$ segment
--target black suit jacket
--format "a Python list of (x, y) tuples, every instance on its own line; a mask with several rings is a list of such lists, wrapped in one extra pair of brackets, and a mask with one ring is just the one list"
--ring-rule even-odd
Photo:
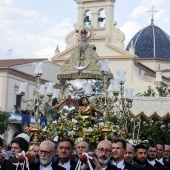
[[(140, 165), (136, 163), (133, 164), (137, 165), (140, 169), (140, 170), (158, 170), (158, 169), (147, 162), (146, 163), (145, 165)], [(143, 168), (144, 169), (142, 169), (142, 168)]]
[[(21, 165), (18, 165), (18, 167), (11, 162), (13, 161), (9, 160), (4, 160), (4, 168), (3, 166), (4, 170), (16, 170), (16, 166), (17, 167), (17, 170), (22, 170), (22, 169)], [(28, 169), (25, 164), (24, 169), (24, 170), (28, 170)], [(3, 169), (2, 168), (2, 170), (3, 170)]]
[(155, 160), (155, 164), (154, 167), (155, 167), (159, 170), (165, 170), (165, 167), (159, 162)]
[(165, 170), (170, 170), (170, 161), (163, 160), (164, 164), (164, 166)]
[[(31, 169), (29, 170), (40, 170), (40, 163), (34, 164), (35, 163), (31, 164), (30, 164), (29, 168)], [(66, 169), (54, 163), (52, 163), (52, 169), (55, 170), (64, 170)]]
[[(129, 163), (124, 160), (124, 170), (141, 170), (137, 167), (139, 166), (134, 165)], [(113, 159), (111, 162), (112, 165), (113, 161), (112, 163)]]
[(112, 165), (109, 163), (106, 169), (107, 170), (120, 170), (122, 169), (118, 168), (114, 165)]
[(125, 162), (124, 163), (125, 165), (124, 170), (140, 170), (138, 167), (138, 166)]
[(71, 160), (70, 163), (71, 167), (70, 170), (75, 170), (77, 163), (75, 161)]

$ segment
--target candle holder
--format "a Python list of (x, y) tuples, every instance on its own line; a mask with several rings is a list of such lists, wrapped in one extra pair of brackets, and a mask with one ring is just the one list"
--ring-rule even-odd
[[(41, 132), (41, 128), (39, 122), (39, 114), (42, 113), (47, 105), (48, 104), (52, 101), (52, 98), (58, 97), (53, 94), (53, 86), (56, 84), (52, 82), (46, 82), (44, 86), (44, 84), (41, 84), (40, 79), (43, 73), (42, 68), (43, 65), (44, 67), (44, 63), (40, 62), (41, 63), (33, 63), (33, 66), (35, 66), (35, 70), (34, 72), (36, 75), (36, 80), (35, 89), (33, 92), (33, 99), (28, 99), (24, 98), (24, 97), (26, 93), (26, 87), (28, 83), (26, 82), (22, 82), (19, 87), (19, 95), (23, 96), (22, 97), (21, 100), (22, 102), (27, 104), (26, 106), (27, 110), (30, 110), (35, 113), (34, 114), (35, 124), (30, 124), (30, 127), (27, 128), (27, 132), (34, 135), (33, 142), (39, 142), (39, 135)], [(45, 97), (45, 92), (47, 88), (47, 97)]]
[(109, 126), (105, 125), (102, 127), (100, 127), (100, 131), (102, 135), (103, 135), (105, 140), (108, 140), (109, 136), (109, 135), (112, 131)]
[[(119, 130), (121, 131), (122, 138), (123, 137), (125, 137), (127, 133), (127, 119), (129, 115), (129, 110), (132, 106), (133, 98), (133, 89), (127, 88), (129, 89), (124, 89), (124, 85), (125, 81), (126, 81), (124, 77), (126, 73), (125, 71), (120, 70), (117, 74), (119, 78), (120, 79), (113, 79), (109, 82), (106, 75), (107, 75), (108, 70), (107, 66), (105, 64), (108, 62), (101, 62), (101, 64), (103, 64), (106, 66), (101, 66), (101, 72), (103, 75), (103, 82), (102, 97), (99, 97), (95, 99), (95, 103), (100, 110), (104, 111), (104, 126), (100, 127), (100, 131), (104, 136), (105, 139), (108, 139), (109, 134), (115, 130), (113, 128), (112, 130), (112, 125), (108, 125), (108, 117), (111, 116), (115, 115), (115, 116), (119, 117), (120, 120), (122, 125)], [(107, 89), (109, 85), (110, 82), (112, 85), (112, 94), (110, 89), (109, 94), (108, 96), (108, 91)], [(124, 95), (125, 93), (126, 91), (126, 96)]]

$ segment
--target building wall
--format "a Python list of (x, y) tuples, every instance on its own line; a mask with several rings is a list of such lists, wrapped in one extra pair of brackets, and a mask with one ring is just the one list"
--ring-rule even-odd
[[(159, 70), (157, 69), (160, 68), (160, 70), (166, 70), (166, 69), (170, 70), (169, 68), (170, 62), (170, 60), (149, 60), (145, 59), (147, 60), (139, 59), (137, 60), (140, 62), (151, 69), (155, 71)], [(162, 72), (162, 75), (169, 78), (170, 76), (170, 71), (168, 72)]]
[(7, 72), (6, 71), (2, 71), (1, 73), (0, 71), (0, 97), (1, 95), (0, 100), (0, 107), (3, 111), (6, 107), (6, 102), (7, 98), (6, 100), (8, 88), (7, 82), (8, 84)]
[[(14, 105), (16, 105), (16, 95), (18, 94), (19, 86), (21, 82), (28, 82), (28, 85), (26, 89), (26, 93), (24, 97), (26, 100), (33, 99), (33, 92), (35, 89), (36, 78), (34, 73), (34, 69), (31, 62), (30, 64), (26, 64), (3, 69), (4, 68), (0, 68), (0, 97), (1, 95), (0, 102), (0, 106), (4, 111), (9, 112), (12, 114), (10, 115), (14, 114), (12, 117), (13, 118), (17, 120), (22, 119), (22, 114), (17, 114), (15, 115), (14, 110), (15, 112)], [(51, 62), (47, 60), (43, 62), (45, 63), (45, 65), (43, 70), (44, 72), (42, 76), (42, 80), (41, 83), (44, 84), (45, 82), (52, 81), (58, 84), (59, 83), (56, 76), (60, 68), (60, 66)], [(13, 138), (15, 134), (20, 133), (21, 127), (21, 122), (13, 123), (11, 123), (8, 128), (8, 129), (2, 137), (8, 141), (6, 142), (10, 142), (12, 138)], [(29, 103), (21, 103), (21, 110), (25, 110), (29, 109), (28, 104)], [(31, 120), (31, 122), (35, 123), (34, 118), (34, 116)], [(57, 88), (59, 88), (59, 85), (57, 85)]]
[[(25, 99), (33, 99), (33, 92), (35, 88), (35, 84), (36, 78), (34, 73), (34, 69), (32, 65), (32, 63), (29, 64), (17, 66), (12, 67), (12, 70), (8, 69), (1, 71), (0, 72), (0, 95), (4, 97), (0, 98), (0, 107), (4, 110), (8, 112), (13, 112), (14, 110), (14, 106), (16, 103), (16, 95), (18, 94), (19, 86), (21, 82), (28, 82), (28, 85), (26, 91)], [(56, 83), (59, 84), (59, 82), (57, 79), (57, 72), (59, 71), (60, 67), (60, 66), (50, 62), (48, 60), (44, 62), (47, 64), (44, 67), (43, 74), (41, 78), (44, 80), (40, 82), (43, 84), (46, 82), (51, 81)], [(26, 108), (26, 104), (22, 103), (21, 108), (21, 109), (25, 110)]]

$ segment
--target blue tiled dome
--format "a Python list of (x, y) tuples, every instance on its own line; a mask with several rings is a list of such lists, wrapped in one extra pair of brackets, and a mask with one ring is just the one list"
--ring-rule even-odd
[(135, 48), (135, 53), (139, 58), (143, 58), (148, 59), (148, 58), (165, 59), (170, 59), (170, 39), (169, 35), (157, 26), (156, 26), (153, 24), (149, 25), (151, 26), (146, 27), (138, 32), (131, 40), (127, 46), (126, 49), (128, 51), (132, 41)]

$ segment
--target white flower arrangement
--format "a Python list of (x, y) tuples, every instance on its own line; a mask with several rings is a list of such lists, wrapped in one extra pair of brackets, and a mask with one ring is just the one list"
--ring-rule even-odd
[(93, 129), (90, 127), (87, 129), (88, 132), (92, 132)]
[(53, 141), (58, 142), (58, 134), (53, 140)]
[(44, 133), (47, 129), (47, 127), (44, 127), (42, 130)]
[(78, 121), (76, 119), (72, 119), (72, 122), (77, 123)]
[(75, 132), (73, 130), (68, 132), (68, 136), (70, 136), (74, 134)]
[(83, 121), (84, 120), (88, 118), (90, 116), (82, 116)]

